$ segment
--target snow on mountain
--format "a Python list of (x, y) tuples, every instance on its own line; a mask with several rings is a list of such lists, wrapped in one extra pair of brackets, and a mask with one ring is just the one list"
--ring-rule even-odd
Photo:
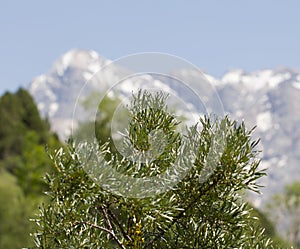
[(247, 73), (241, 70), (231, 71), (224, 75), (221, 81), (225, 83), (218, 90), (226, 111), (230, 114), (232, 118), (245, 121), (249, 128), (256, 126), (255, 137), (261, 138), (260, 148), (262, 151), (262, 167), (267, 167), (269, 176), (264, 179), (262, 183), (267, 187), (262, 191), (268, 198), (271, 193), (282, 190), (283, 186), (292, 181), (300, 179), (300, 171), (298, 166), (300, 158), (300, 109), (298, 105), (300, 96), (300, 92), (297, 88), (299, 85), (299, 71), (285, 68), (280, 68), (272, 70), (261, 70), (254, 72)]
[(42, 115), (49, 118), (53, 129), (64, 139), (69, 135), (72, 124), (72, 117), (77, 98), (80, 92), (87, 83), (89, 88), (102, 88), (103, 90), (109, 87), (105, 79), (108, 76), (103, 74), (101, 79), (97, 78), (97, 83), (89, 81), (96, 72), (106, 65), (110, 63), (110, 61), (101, 57), (94, 51), (89, 51), (74, 49), (61, 56), (53, 65), (49, 72), (43, 75), (36, 77), (31, 83), (29, 87), (30, 92), (36, 100), (39, 109)]
[(239, 84), (243, 87), (248, 90), (255, 91), (265, 88), (272, 89), (270, 88), (275, 88), (281, 83), (291, 78), (292, 77), (292, 73), (287, 70), (288, 71), (282, 72), (278, 72), (275, 70), (266, 69), (268, 70), (260, 70), (255, 72), (247, 73), (242, 70), (237, 70), (231, 71), (227, 73), (223, 76), (221, 81), (226, 84)]
[[(263, 152), (262, 167), (269, 167), (268, 175), (262, 183), (267, 186), (262, 192), (268, 197), (273, 193), (282, 189), (284, 185), (293, 180), (300, 179), (299, 161), (300, 157), (300, 110), (299, 106), (300, 92), (300, 71), (285, 68), (259, 70), (252, 72), (246, 72), (242, 70), (234, 70), (227, 72), (220, 80), (204, 73), (205, 78), (209, 80), (214, 88), (200, 88), (203, 93), (203, 103), (214, 104), (209, 102), (213, 94), (212, 89), (216, 90), (226, 111), (234, 119), (240, 121), (244, 120), (250, 129), (257, 125), (254, 136), (261, 139), (260, 148)], [(77, 50), (71, 50), (58, 59), (48, 73), (38, 76), (30, 83), (29, 90), (35, 99), (42, 115), (49, 117), (53, 130), (57, 131), (60, 136), (65, 139), (69, 134), (72, 122), (74, 107), (80, 92), (89, 92), (94, 89), (100, 92), (104, 92), (110, 87), (112, 82), (123, 80), (122, 68), (111, 67), (107, 70), (98, 71), (108, 65), (110, 61), (99, 56), (95, 51)], [(173, 90), (179, 93), (179, 96), (187, 99), (191, 96), (185, 96), (179, 84), (169, 81), (169, 86), (162, 83), (163, 79), (153, 77), (149, 75), (144, 75), (139, 78), (126, 79), (120, 91), (127, 92), (137, 86), (137, 81), (155, 86), (169, 92)], [(195, 71), (183, 69), (173, 73), (174, 76), (182, 75), (189, 80), (191, 85), (199, 88), (199, 83), (203, 79), (199, 79)], [(255, 203), (260, 203), (260, 199), (256, 198)], [(81, 110), (84, 118), (84, 109)], [(191, 104), (194, 99), (190, 99)]]

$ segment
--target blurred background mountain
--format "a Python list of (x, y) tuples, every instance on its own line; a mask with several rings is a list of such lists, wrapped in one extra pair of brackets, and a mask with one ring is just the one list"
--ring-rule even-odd
[[(300, 70), (288, 68), (276, 68), (274, 69), (264, 69), (252, 72), (246, 72), (242, 70), (235, 70), (227, 72), (223, 77), (218, 78), (205, 74), (206, 78), (215, 89), (220, 97), (225, 113), (229, 114), (231, 118), (239, 121), (244, 120), (250, 129), (256, 125), (255, 138), (261, 138), (260, 148), (262, 160), (262, 167), (268, 167), (268, 177), (265, 177), (262, 183), (265, 187), (262, 196), (250, 196), (253, 205), (259, 207), (276, 192), (283, 190), (285, 185), (300, 178), (299, 162), (300, 158), (300, 110), (298, 106), (300, 95)], [(92, 91), (104, 93), (116, 82), (122, 79), (124, 68), (116, 66), (112, 67), (108, 70), (98, 71), (111, 62), (93, 51), (75, 49), (67, 52), (56, 61), (48, 72), (35, 78), (27, 88), (34, 98), (43, 117), (48, 118), (53, 131), (57, 133), (62, 140), (66, 140), (71, 133), (75, 103), (80, 106)], [(155, 86), (155, 89), (165, 89), (166, 85), (173, 86), (171, 81), (163, 81), (152, 75), (140, 78), (146, 84)], [(184, 69), (169, 73), (174, 76), (182, 74), (193, 85), (201, 84), (201, 81), (193, 71)], [(121, 83), (129, 93), (134, 89), (134, 82), (126, 81)], [(185, 93), (177, 91), (178, 96)], [(188, 99), (190, 96), (179, 96)], [(81, 111), (84, 118), (84, 111), (82, 107)], [(79, 93), (83, 99), (79, 101)]]

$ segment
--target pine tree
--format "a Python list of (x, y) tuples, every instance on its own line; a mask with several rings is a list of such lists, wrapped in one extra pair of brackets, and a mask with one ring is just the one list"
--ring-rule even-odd
[[(51, 156), (56, 173), (45, 177), (50, 189), (49, 195), (51, 199), (51, 204), (42, 206), (36, 222), (40, 229), (34, 234), (37, 248), (227, 248), (276, 248), (254, 221), (249, 207), (242, 197), (243, 190), (260, 191), (256, 181), (265, 174), (264, 170), (259, 170), (259, 161), (255, 147), (259, 141), (251, 141), (252, 130), (248, 131), (243, 123), (231, 122), (228, 117), (221, 119), (209, 117), (200, 118), (200, 124), (187, 129), (185, 133), (178, 130), (179, 123), (174, 115), (168, 112), (166, 104), (167, 96), (161, 93), (153, 94), (140, 91), (133, 99), (129, 112), (131, 116), (128, 130), (124, 137), (123, 150), (117, 156), (111, 153), (108, 144), (100, 145), (98, 141), (70, 142), (68, 148), (56, 150)], [(125, 176), (119, 179), (115, 176)]]

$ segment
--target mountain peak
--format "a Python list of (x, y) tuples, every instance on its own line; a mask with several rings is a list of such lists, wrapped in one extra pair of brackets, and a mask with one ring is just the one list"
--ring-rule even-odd
[(93, 74), (98, 71), (101, 67), (108, 63), (109, 61), (99, 55), (96, 51), (92, 50), (74, 49), (72, 49), (67, 52), (60, 57), (53, 65), (50, 71), (52, 73), (59, 75), (59, 76), (63, 76), (66, 70), (70, 69), (75, 69), (84, 70), (88, 71)]
[[(100, 56), (95, 50), (72, 49), (65, 53), (54, 62), (50, 70), (46, 73), (35, 78), (34, 79), (29, 86), (29, 90), (37, 103), (42, 116), (46, 116), (52, 119), (56, 119), (60, 118), (67, 117), (69, 124), (71, 119), (70, 114), (72, 114), (74, 103), (75, 105), (76, 98), (81, 89), (93, 76), (97, 72), (110, 61)], [(103, 86), (106, 82), (97, 82)], [(63, 131), (56, 131), (62, 136)], [(67, 111), (69, 115), (65, 115)], [(54, 124), (53, 127), (57, 127)]]

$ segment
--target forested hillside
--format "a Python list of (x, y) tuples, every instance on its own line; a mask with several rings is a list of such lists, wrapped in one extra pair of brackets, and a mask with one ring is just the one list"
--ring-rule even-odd
[(30, 236), (30, 232), (34, 232), (34, 224), (28, 219), (33, 217), (37, 210), (38, 204), (47, 201), (43, 192), (47, 191), (43, 179), (45, 173), (51, 171), (49, 158), (46, 152), (46, 147), (53, 149), (59, 146), (59, 141), (56, 135), (50, 132), (50, 128), (48, 121), (41, 119), (36, 105), (29, 93), (25, 89), (20, 89), (15, 93), (5, 93), (0, 99), (0, 199), (0, 248), (11, 249), (20, 248), (33, 245)]

